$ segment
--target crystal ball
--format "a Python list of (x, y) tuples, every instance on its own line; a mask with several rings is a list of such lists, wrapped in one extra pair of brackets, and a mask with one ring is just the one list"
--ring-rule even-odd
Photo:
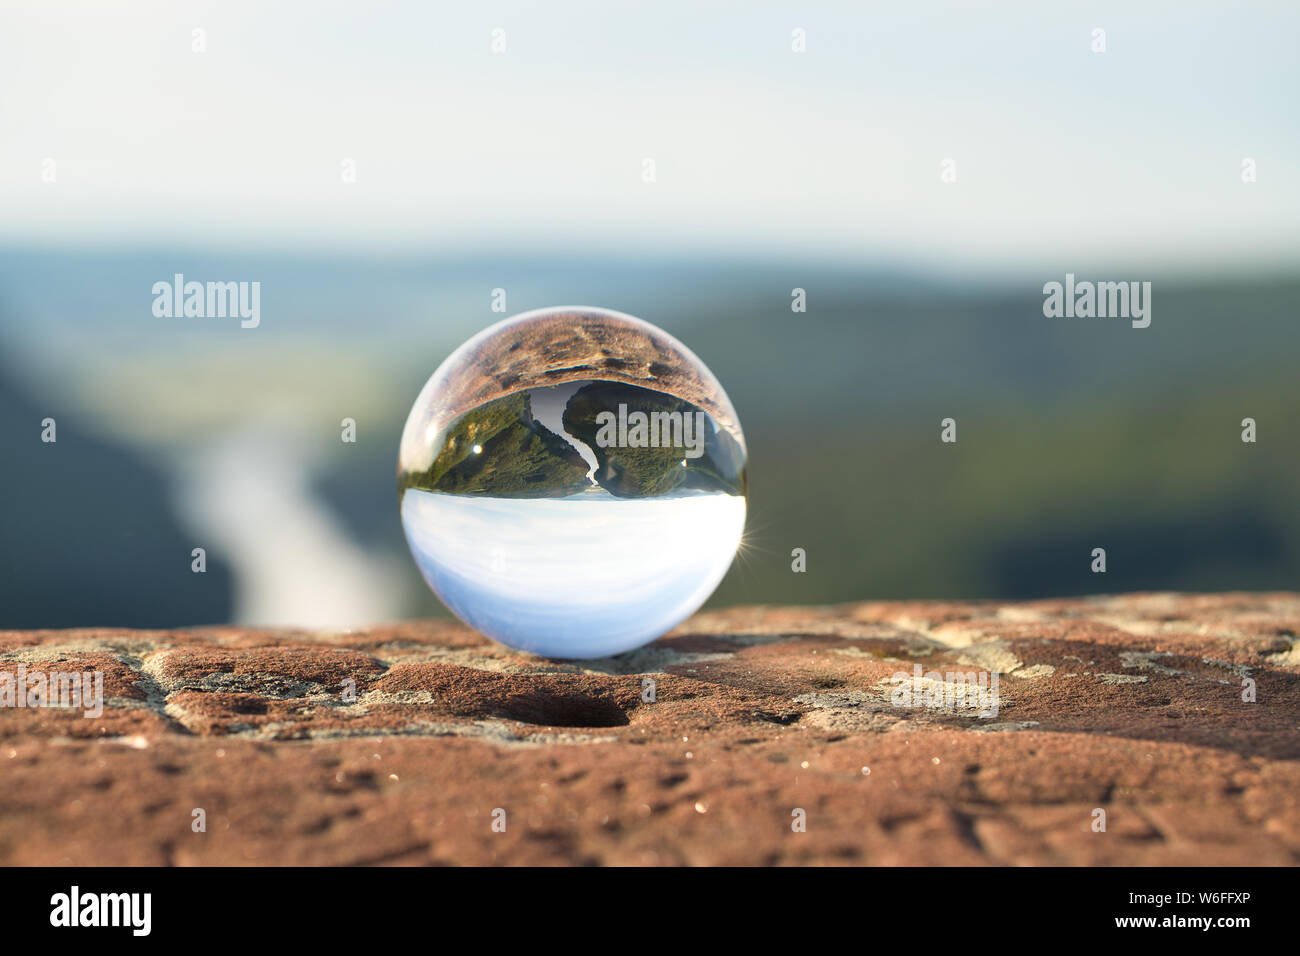
[(663, 330), (629, 315), (592, 307), (542, 309), (506, 319), (471, 338), (441, 364), (419, 393), (404, 427), (399, 450), (398, 487), (401, 522), (414, 559), (426, 582), (449, 609), (467, 624), (504, 645), (550, 658), (597, 658), (633, 650), (670, 630), (699, 608), (722, 580), (740, 544), (746, 514), (747, 452), (736, 412), (715, 376), (691, 351)]

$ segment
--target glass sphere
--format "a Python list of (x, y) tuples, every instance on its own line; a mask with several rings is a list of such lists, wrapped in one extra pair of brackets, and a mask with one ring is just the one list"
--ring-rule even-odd
[(666, 633), (700, 607), (724, 576), (740, 544), (746, 514), (747, 456), (738, 417), (721, 386), (705, 365), (676, 339), (641, 319), (604, 309), (576, 307), (537, 310), (505, 320), (471, 338), (442, 363), (418, 395), (403, 430), (398, 461), (398, 485), (402, 525), (417, 567), (434, 592), (465, 623), (505, 645), (553, 658), (595, 658), (626, 652)]

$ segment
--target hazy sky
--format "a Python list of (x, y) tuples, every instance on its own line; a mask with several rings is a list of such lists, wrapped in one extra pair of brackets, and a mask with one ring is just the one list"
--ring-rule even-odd
[(725, 574), (740, 543), (746, 515), (746, 499), (728, 494), (699, 494), (639, 499), (616, 498), (601, 490), (559, 499), (513, 499), (408, 490), (401, 498), (402, 523), (418, 567), (449, 607), (478, 630), (514, 646), (553, 656), (595, 657), (625, 651), (677, 625), (709, 596)]
[[(0, 240), (298, 247), (528, 248), (790, 253), (854, 258), (876, 254), (955, 262), (1051, 260), (1081, 253), (1174, 262), (1293, 260), (1300, 249), (1300, 140), (1296, 120), (1300, 7), (1293, 3), (683, 3), (318, 3), (7, 0), (0, 16)], [(1242, 184), (1241, 163), (1256, 160), (1258, 183)], [(794, 29), (806, 30), (807, 53), (791, 52)], [(1105, 29), (1106, 53), (1092, 53), (1094, 27)], [(944, 159), (955, 160), (956, 183), (939, 179)], [(341, 181), (345, 159), (355, 161), (356, 183)], [(206, 52), (193, 52), (195, 28), (205, 30)], [(643, 182), (644, 160), (654, 159), (656, 182)], [(505, 52), (491, 50), (496, 28), (504, 29)]]

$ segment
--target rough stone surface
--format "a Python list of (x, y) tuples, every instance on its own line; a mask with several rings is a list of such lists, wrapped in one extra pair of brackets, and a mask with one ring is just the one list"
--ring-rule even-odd
[[(105, 712), (99, 719), (56, 708), (0, 708), (0, 862), (7, 864), (1296, 864), (1300, 848), (1300, 595), (1265, 593), (1204, 595), (1149, 594), (1018, 603), (878, 602), (819, 608), (747, 607), (704, 613), (641, 652), (595, 662), (554, 662), (511, 652), (454, 623), (420, 621), (331, 636), (228, 628), (149, 632), (108, 629), (0, 633), (0, 672), (97, 670), (104, 674)], [(998, 673), (997, 716), (960, 706), (898, 707), (891, 678), (919, 663), (927, 673)], [(191, 828), (195, 808), (206, 811), (206, 832)], [(496, 809), (505, 810), (505, 832), (492, 829)], [(643, 680), (654, 681), (654, 702), (643, 700)]]

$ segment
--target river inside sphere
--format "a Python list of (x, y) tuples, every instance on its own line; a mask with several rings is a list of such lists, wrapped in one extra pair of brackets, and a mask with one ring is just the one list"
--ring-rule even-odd
[(735, 413), (721, 387), (701, 361), (668, 334), (633, 317), (598, 309), (568, 308), (525, 314), (492, 327), (465, 344), (440, 367), (418, 397), (403, 434), (398, 476), (402, 524), (416, 564), (427, 583), (457, 616), (492, 639), (522, 650), (557, 658), (598, 658), (633, 649), (665, 633), (698, 609), (722, 580), (740, 544), (746, 513), (746, 451)]

